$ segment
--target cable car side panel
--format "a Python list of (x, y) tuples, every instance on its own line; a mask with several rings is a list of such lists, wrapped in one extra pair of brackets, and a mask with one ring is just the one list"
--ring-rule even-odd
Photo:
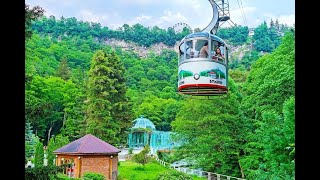
[(227, 90), (227, 71), (226, 66), (218, 62), (208, 60), (206, 61), (196, 61), (195, 59), (195, 61), (183, 63), (179, 65), (178, 72), (178, 89), (180, 92), (184, 90), (192, 89), (196, 88), (201, 89), (205, 88), (223, 90)]

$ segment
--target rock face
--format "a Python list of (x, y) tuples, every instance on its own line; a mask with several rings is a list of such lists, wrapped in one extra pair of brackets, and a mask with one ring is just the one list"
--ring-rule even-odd
[[(178, 47), (180, 42), (178, 40), (175, 45), (176, 46), (171, 47), (166, 45), (162, 43), (156, 44), (154, 44), (149, 47), (140, 46), (135, 43), (129, 42), (127, 42), (123, 40), (111, 39), (107, 39), (104, 43), (114, 48), (118, 47), (125, 51), (129, 51), (130, 50), (136, 53), (139, 57), (143, 58), (147, 58), (149, 52), (153, 52), (158, 55), (160, 54), (162, 50), (167, 49), (173, 50), (178, 53)], [(248, 44), (242, 44), (244, 45), (234, 46), (229, 45), (230, 49), (230, 53), (233, 57), (234, 58), (241, 60), (245, 53), (252, 50), (252, 45)]]
[(125, 42), (124, 40), (108, 39), (105, 42), (105, 44), (110, 46), (114, 48), (119, 47), (126, 51), (132, 50), (133, 51), (139, 55), (139, 57), (144, 58), (146, 58), (149, 52), (153, 52), (158, 55), (160, 54), (163, 49), (169, 49), (173, 50), (177, 49), (176, 46), (177, 46), (179, 42), (177, 42), (175, 47), (170, 47), (162, 43), (156, 44), (154, 44), (149, 47), (140, 46), (135, 43), (129, 42)]

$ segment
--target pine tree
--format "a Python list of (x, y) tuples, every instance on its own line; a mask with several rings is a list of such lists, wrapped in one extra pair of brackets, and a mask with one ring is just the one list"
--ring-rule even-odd
[(275, 23), (275, 27), (278, 32), (280, 29), (280, 27), (278, 19), (276, 19)]
[(274, 28), (275, 25), (272, 19), (271, 18), (270, 25), (270, 29)]
[(128, 99), (125, 97), (126, 89), (124, 74), (124, 68), (119, 59), (114, 52), (99, 50), (93, 56), (89, 72), (87, 106), (87, 119), (86, 117), (87, 127), (86, 132), (94, 135), (114, 145), (120, 143), (120, 134), (124, 132), (127, 128), (131, 119), (131, 112)]
[(131, 126), (131, 121), (133, 117), (132, 114), (133, 114), (131, 110), (132, 109), (132, 105), (129, 100), (126, 96), (127, 87), (126, 84), (126, 80), (124, 77), (125, 69), (121, 61), (120, 60), (113, 51), (109, 54), (109, 59), (115, 73), (111, 77), (111, 79), (116, 79), (116, 80), (113, 86), (116, 90), (116, 92), (109, 97), (112, 105), (111, 116), (112, 114), (113, 119), (119, 123), (119, 126), (117, 132), (117, 137), (119, 137), (119, 141), (116, 143), (125, 144), (127, 140), (127, 134), (126, 132), (129, 126)]
[(57, 76), (63, 78), (61, 79), (67, 80), (71, 78), (71, 71), (69, 65), (68, 67), (67, 59), (65, 56), (61, 61), (57, 70), (56, 74)]
[(38, 142), (36, 146), (35, 157), (35, 167), (42, 167), (44, 164), (44, 151), (42, 142)]
[(25, 159), (27, 160), (32, 156), (34, 155), (36, 150), (36, 146), (39, 141), (38, 137), (33, 133), (32, 127), (30, 123), (26, 122), (25, 125)]

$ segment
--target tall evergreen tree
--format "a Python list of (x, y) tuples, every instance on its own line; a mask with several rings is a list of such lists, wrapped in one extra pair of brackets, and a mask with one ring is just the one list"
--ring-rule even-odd
[(42, 167), (44, 164), (44, 148), (42, 142), (39, 141), (36, 146), (35, 157), (35, 167)]
[(111, 88), (109, 99), (112, 104), (111, 117), (112, 115), (113, 119), (119, 123), (119, 127), (117, 131), (117, 137), (119, 137), (118, 144), (125, 144), (127, 140), (127, 130), (131, 125), (131, 121), (133, 117), (132, 107), (132, 103), (129, 101), (129, 97), (126, 96), (127, 89), (125, 75), (125, 69), (123, 64), (115, 53), (113, 50), (111, 53), (109, 52), (107, 57), (109, 58), (110, 64), (113, 69), (113, 73), (111, 74), (110, 79), (114, 80), (112, 84), (112, 85), (116, 91), (113, 91)]
[(275, 28), (278, 32), (280, 29), (279, 23), (278, 19), (276, 19), (275, 24)]
[(71, 77), (71, 70), (69, 66), (68, 65), (67, 59), (65, 56), (61, 61), (57, 70), (56, 74), (57, 76), (62, 78), (64, 80), (69, 80)]
[(32, 156), (34, 155), (36, 150), (36, 146), (39, 141), (39, 139), (33, 132), (32, 128), (31, 123), (26, 122), (25, 125), (25, 159), (27, 160)]
[(273, 28), (275, 28), (275, 24), (273, 20), (271, 18), (270, 25), (270, 29)]
[(118, 57), (114, 53), (107, 50), (98, 50), (93, 56), (89, 73), (87, 99), (88, 106), (87, 107), (87, 116), (86, 120), (87, 124), (87, 133), (90, 133), (112, 144), (119, 144), (121, 141), (120, 134), (123, 134), (130, 124), (131, 116), (131, 110), (128, 99), (125, 97), (126, 89), (124, 74), (124, 68)]

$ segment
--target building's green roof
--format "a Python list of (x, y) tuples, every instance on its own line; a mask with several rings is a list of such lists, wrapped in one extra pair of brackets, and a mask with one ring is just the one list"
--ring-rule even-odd
[(133, 129), (147, 128), (149, 129), (156, 130), (155, 126), (149, 119), (145, 118), (142, 116), (140, 116), (140, 117), (136, 119), (133, 121), (134, 125), (132, 128)]

